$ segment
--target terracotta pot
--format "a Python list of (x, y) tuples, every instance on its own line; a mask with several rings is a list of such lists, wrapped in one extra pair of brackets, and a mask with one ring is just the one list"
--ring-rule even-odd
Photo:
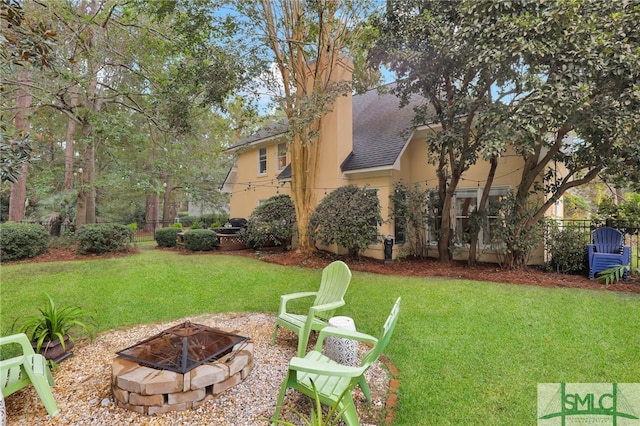
[[(73, 354), (71, 350), (74, 346), (73, 342), (69, 338), (67, 335), (64, 339), (65, 346), (64, 350), (59, 339), (52, 341), (44, 341), (41, 347), (40, 352), (46, 359), (59, 363), (69, 357)], [(37, 342), (32, 342), (32, 347), (36, 350), (37, 346)]]

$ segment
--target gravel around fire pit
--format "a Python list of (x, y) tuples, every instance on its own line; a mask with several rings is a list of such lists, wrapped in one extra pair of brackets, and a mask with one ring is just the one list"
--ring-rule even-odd
[[(101, 333), (91, 343), (79, 344), (74, 349), (74, 356), (62, 362), (57, 370), (53, 372), (56, 385), (52, 390), (61, 413), (50, 419), (32, 386), (28, 387), (6, 398), (7, 425), (92, 425), (155, 425), (214, 425), (218, 426), (257, 425), (269, 425), (263, 419), (270, 418), (274, 411), (279, 387), (285, 375), (288, 361), (295, 353), (297, 338), (295, 334), (285, 329), (279, 331), (276, 346), (269, 345), (276, 319), (273, 315), (249, 313), (245, 314), (225, 314), (205, 315), (163, 323), (143, 325)], [(254, 369), (246, 380), (226, 391), (217, 399), (208, 401), (194, 409), (147, 416), (115, 406), (110, 390), (111, 366), (117, 351), (186, 320), (222, 329), (250, 337), (254, 344)], [(362, 426), (384, 424), (386, 399), (389, 387), (389, 375), (383, 365), (378, 363), (367, 371), (367, 380), (371, 389), (372, 403), (368, 404), (358, 388), (353, 393)], [(309, 415), (311, 404), (307, 397), (292, 390), (288, 390), (281, 418), (297, 425), (304, 424), (293, 411)], [(359, 354), (363, 353), (367, 348), (360, 345)]]

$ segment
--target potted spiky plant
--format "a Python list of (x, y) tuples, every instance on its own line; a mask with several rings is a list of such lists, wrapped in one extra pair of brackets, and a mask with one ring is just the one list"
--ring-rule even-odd
[(47, 293), (45, 306), (39, 309), (39, 313), (25, 318), (18, 329), (19, 333), (25, 333), (31, 341), (35, 351), (42, 354), (45, 358), (58, 363), (72, 355), (71, 350), (74, 346), (74, 340), (82, 335), (87, 335), (91, 340), (93, 336), (93, 317), (86, 311), (76, 306), (66, 306), (61, 308), (56, 305), (51, 297)]

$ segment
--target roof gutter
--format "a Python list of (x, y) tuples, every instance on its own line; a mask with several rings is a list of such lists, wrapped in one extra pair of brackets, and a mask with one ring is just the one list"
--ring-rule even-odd
[(281, 137), (287, 133), (283, 132), (262, 139), (258, 139), (241, 145), (233, 146), (224, 150), (223, 152), (229, 154), (233, 153), (237, 151), (251, 147), (256, 147), (267, 143), (273, 140)]

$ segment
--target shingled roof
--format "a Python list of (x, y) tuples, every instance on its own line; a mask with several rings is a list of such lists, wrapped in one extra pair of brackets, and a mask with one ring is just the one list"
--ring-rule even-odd
[[(422, 102), (416, 98), (406, 106), (400, 109), (400, 100), (394, 95), (389, 92), (387, 86), (387, 92), (380, 95), (377, 89), (370, 90), (363, 94), (353, 96), (352, 100), (353, 116), (353, 140), (352, 151), (343, 162), (341, 166), (342, 171), (353, 171), (393, 165), (397, 160), (414, 129), (414, 107)], [(228, 150), (235, 150), (248, 145), (285, 134), (287, 130), (286, 119), (262, 129), (258, 132), (232, 146)], [(279, 179), (290, 177), (290, 171), (284, 170)]]
[(377, 88), (353, 97), (353, 145), (351, 154), (347, 157), (341, 166), (342, 171), (352, 171), (393, 165), (398, 158), (412, 133), (414, 126), (414, 107), (418, 105), (419, 101), (414, 100), (404, 107), (400, 108), (400, 100), (394, 95), (390, 93), (379, 94)]

